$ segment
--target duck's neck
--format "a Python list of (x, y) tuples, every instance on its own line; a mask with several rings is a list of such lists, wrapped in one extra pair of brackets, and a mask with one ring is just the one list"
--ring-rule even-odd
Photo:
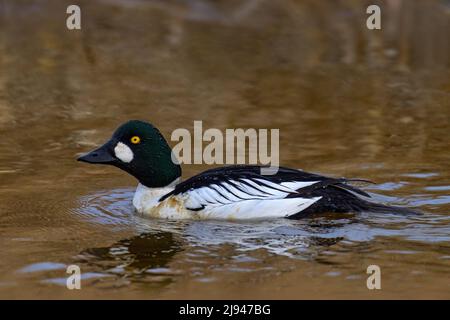
[(147, 187), (152, 189), (157, 188), (165, 188), (171, 185), (181, 177), (181, 165), (173, 163), (171, 159), (165, 154), (160, 154), (158, 160), (150, 159), (146, 161), (139, 164), (136, 163), (136, 167), (132, 174), (138, 179), (139, 183)]
[(145, 192), (149, 192), (158, 193), (163, 192), (161, 193), (168, 192), (169, 192), (173, 190), (177, 184), (181, 182), (181, 177), (179, 177), (177, 178), (167, 185), (162, 187), (149, 187), (141, 183), (138, 184), (136, 191)]

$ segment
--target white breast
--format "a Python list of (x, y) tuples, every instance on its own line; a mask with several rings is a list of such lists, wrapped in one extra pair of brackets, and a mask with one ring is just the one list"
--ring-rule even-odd
[(161, 188), (149, 188), (141, 184), (139, 184), (134, 195), (133, 201), (133, 205), (137, 211), (142, 214), (156, 218), (181, 219), (188, 219), (192, 218), (191, 212), (184, 207), (184, 203), (173, 197), (170, 197), (159, 203), (160, 198), (173, 190), (176, 183), (172, 183), (171, 185)]

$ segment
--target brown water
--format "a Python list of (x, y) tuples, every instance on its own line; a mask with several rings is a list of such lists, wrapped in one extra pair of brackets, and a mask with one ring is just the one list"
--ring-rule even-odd
[[(382, 31), (368, 31), (365, 27), (365, 1), (202, 1), (110, 0), (82, 2), (82, 31), (68, 31), (65, 27), (65, 7), (73, 1), (36, 1), (2, 0), (0, 9), (0, 298), (443, 298), (450, 299), (450, 144), (450, 6), (448, 1), (383, 1)], [(279, 128), (281, 164), (335, 176), (358, 177), (377, 181), (377, 185), (364, 187), (379, 201), (419, 208), (425, 213), (419, 216), (372, 215), (325, 215), (297, 221), (282, 220), (250, 223), (201, 221), (176, 222), (145, 219), (133, 213), (131, 199), (137, 182), (116, 168), (89, 166), (75, 162), (76, 156), (105, 141), (118, 124), (132, 118), (148, 120), (158, 126), (167, 138), (176, 127), (192, 128), (193, 120), (204, 120), (203, 127), (230, 128)], [(69, 291), (65, 286), (67, 265), (78, 264), (83, 274), (82, 290)], [(382, 269), (382, 290), (368, 290), (366, 268), (373, 263)], [(189, 177), (207, 167), (184, 165), (184, 177)]]

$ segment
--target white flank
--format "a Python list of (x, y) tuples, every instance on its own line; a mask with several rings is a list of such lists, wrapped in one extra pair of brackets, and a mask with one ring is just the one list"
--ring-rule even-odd
[[(195, 216), (201, 219), (222, 219), (231, 220), (266, 219), (288, 217), (302, 211), (320, 199), (322, 197), (306, 198), (291, 198), (273, 199), (275, 198), (245, 200), (223, 204), (207, 204), (204, 209), (195, 212)], [(196, 195), (188, 193), (183, 195), (186, 197), (183, 200), (187, 203)]]
[(128, 146), (121, 142), (118, 142), (115, 148), (114, 149), (115, 156), (122, 161), (126, 163), (130, 163), (133, 160), (134, 156), (133, 152), (132, 151)]
[(250, 179), (244, 179), (246, 184), (237, 181), (225, 182), (220, 185), (213, 184), (208, 186), (189, 190), (181, 194), (171, 196), (159, 203), (160, 198), (174, 189), (175, 183), (163, 188), (148, 188), (140, 184), (137, 189), (133, 200), (133, 204), (139, 213), (159, 218), (180, 219), (225, 219), (229, 220), (250, 219), (265, 219), (287, 217), (302, 211), (320, 199), (322, 197), (306, 198), (297, 197), (285, 198), (291, 194), (295, 194), (297, 189), (311, 185), (318, 182), (284, 182), (280, 184), (269, 182), (265, 186), (259, 185)]

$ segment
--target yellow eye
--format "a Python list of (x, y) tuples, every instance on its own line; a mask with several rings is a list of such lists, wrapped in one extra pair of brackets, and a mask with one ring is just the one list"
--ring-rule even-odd
[(136, 144), (140, 143), (141, 140), (139, 136), (134, 136), (130, 139), (131, 143)]

